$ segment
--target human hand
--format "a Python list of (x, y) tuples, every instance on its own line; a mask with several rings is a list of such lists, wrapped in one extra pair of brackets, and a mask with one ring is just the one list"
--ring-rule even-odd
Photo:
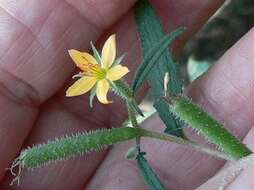
[[(44, 142), (53, 138), (81, 131), (104, 127), (119, 126), (127, 114), (116, 99), (113, 105), (105, 106), (95, 104), (92, 111), (87, 104), (87, 96), (69, 99), (64, 96), (66, 88), (73, 81), (69, 80), (74, 71), (74, 67), (67, 53), (67, 49), (88, 49), (90, 40), (97, 41), (99, 37), (106, 34), (106, 29), (116, 22), (109, 32), (117, 33), (119, 50), (124, 52), (128, 52), (128, 56), (124, 63), (132, 70), (140, 61), (140, 46), (137, 42), (137, 34), (132, 12), (127, 10), (133, 5), (134, 1), (65, 1), (21, 1), (0, 0), (1, 9), (0, 26), (1, 30), (0, 35), (1, 70), (0, 79), (1, 83), (0, 104), (1, 108), (0, 133), (1, 144), (0, 173), (2, 189), (143, 189), (147, 188), (140, 177), (135, 166), (130, 162), (124, 160), (123, 155), (130, 144), (126, 143), (112, 148), (111, 150), (82, 156), (63, 162), (48, 165), (43, 168), (22, 172), (21, 185), (12, 187), (8, 186), (13, 176), (4, 176), (7, 168), (18, 153), (22, 147)], [(252, 37), (251, 32), (243, 41), (227, 53), (209, 73), (190, 86), (189, 93), (195, 101), (203, 105), (207, 111), (211, 112), (242, 137), (246, 134), (252, 124), (252, 107), (251, 94), (252, 78), (251, 67), (252, 45), (249, 41)], [(224, 163), (215, 159), (172, 144), (150, 141), (145, 140), (143, 145), (148, 154), (149, 160), (170, 189), (194, 189), (214, 174)], [(220, 1), (191, 1), (183, 3), (166, 1), (154, 1), (165, 23), (171, 23), (170, 29), (174, 29), (178, 26), (188, 26), (190, 32), (198, 28), (199, 24), (207, 18), (208, 12), (219, 5)], [(158, 118), (152, 118), (144, 125), (148, 127), (152, 126), (158, 130), (164, 128)], [(242, 104), (246, 104), (245, 109), (241, 109)], [(150, 155), (161, 155), (156, 157)], [(238, 64), (243, 64), (240, 68)], [(119, 19), (124, 14), (123, 18)]]

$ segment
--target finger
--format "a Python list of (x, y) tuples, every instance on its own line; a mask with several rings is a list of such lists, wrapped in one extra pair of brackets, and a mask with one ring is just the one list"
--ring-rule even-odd
[[(1, 68), (3, 68), (11, 74), (31, 85), (38, 93), (41, 100), (45, 100), (63, 85), (66, 80), (72, 73), (74, 68), (73, 64), (67, 64), (70, 60), (66, 51), (71, 48), (80, 48), (89, 49), (89, 41), (96, 41), (102, 31), (112, 24), (118, 18), (134, 3), (134, 0), (128, 0), (123, 3), (118, 1), (113, 2), (104, 0), (99, 3), (97, 2), (74, 0), (59, 1), (55, 0), (46, 2), (44, 1), (28, 2), (24, 0), (17, 2), (11, 0), (0, 1), (1, 11), (1, 18), (4, 22), (2, 27), (4, 30), (0, 35), (5, 43), (1, 43), (0, 47), (1, 51)], [(29, 14), (27, 11), (29, 8)]]
[[(234, 180), (230, 182), (227, 188), (229, 189), (227, 190), (238, 190), (236, 189), (252, 190), (253, 188), (253, 180), (254, 172), (253, 161), (250, 161), (248, 165), (250, 166), (246, 168), (242, 171), (239, 174)], [(254, 128), (252, 127), (246, 136), (244, 140), (244, 144), (245, 142), (249, 148), (253, 151), (254, 149), (254, 143), (253, 139), (254, 135)], [(230, 175), (229, 173), (228, 175)]]
[[(254, 100), (252, 98), (254, 91), (252, 87), (254, 79), (252, 72), (254, 66), (251, 61), (253, 58), (253, 53), (254, 28), (246, 35), (220, 59), (218, 63), (205, 75), (191, 85), (188, 92), (195, 102), (196, 102), (222, 122), (234, 133), (240, 138), (243, 138), (254, 122), (253, 113)], [(168, 188), (177, 189), (194, 189), (215, 174), (215, 173), (225, 162), (182, 148), (166, 143), (145, 141), (144, 150), (148, 153), (147, 157), (152, 165), (166, 183)], [(122, 186), (115, 179), (122, 181), (123, 175), (128, 184), (136, 176), (138, 176), (136, 167), (125, 167), (125, 165), (130, 166), (121, 157), (124, 151), (117, 148), (112, 151), (101, 167), (97, 171), (94, 180), (90, 183), (91, 189), (101, 189), (107, 187), (112, 187), (113, 185), (117, 188)], [(132, 189), (140, 189), (145, 187), (140, 183), (136, 184), (132, 183)], [(151, 123), (151, 120), (148, 126), (153, 125), (157, 127), (163, 125), (157, 122)], [(106, 168), (110, 168), (112, 175), (106, 175)], [(129, 180), (125, 173), (132, 173)], [(97, 184), (96, 181), (104, 182), (103, 185)], [(125, 168), (119, 171), (121, 167)]]
[[(98, 101), (94, 101), (93, 108), (89, 108), (89, 101), (87, 96), (83, 96), (76, 98), (67, 98), (63, 97), (64, 91), (43, 105), (43, 109), (36, 125), (31, 132), (28, 143), (25, 147), (44, 142), (50, 139), (68, 134), (75, 133), (78, 131), (91, 130), (98, 128), (118, 127), (125, 114), (125, 108), (121, 105), (119, 100), (114, 99), (114, 103), (110, 106), (100, 105)], [(49, 165), (46, 167), (32, 171), (24, 171), (22, 174), (22, 180), (21, 187), (25, 189), (39, 189), (46, 186), (50, 189), (81, 189), (91, 176), (104, 156), (105, 152), (101, 152), (96, 154), (88, 154), (82, 157), (75, 158), (67, 161), (63, 164), (62, 163)], [(120, 29), (120, 26), (116, 26), (120, 31), (119, 39), (117, 44), (120, 51), (127, 50), (128, 54), (129, 55), (125, 61), (125, 63), (129, 62), (135, 65), (136, 56), (135, 52), (132, 48), (137, 49), (138, 45), (136, 42), (136, 35), (128, 32), (123, 33), (123, 29), (127, 26), (132, 25), (134, 31), (134, 22), (128, 15), (121, 20), (124, 25)], [(8, 175), (7, 183), (3, 186), (7, 186), (10, 181), (13, 177)], [(69, 180), (65, 180), (71, 174), (76, 177)], [(124, 38), (120, 38), (121, 35), (126, 37)], [(31, 185), (31, 180), (33, 181), (32, 186)]]
[(84, 48), (88, 46), (90, 40), (96, 40), (99, 36), (104, 28), (110, 24), (135, 2), (133, 1), (125, 1), (125, 7), (121, 9), (117, 8), (123, 5), (121, 1), (110, 2), (102, 9), (100, 5), (96, 4), (92, 5), (85, 5), (86, 1), (75, 1), (76, 3), (86, 7), (90, 6), (90, 10), (100, 11), (105, 22), (100, 29), (96, 25), (96, 20), (90, 20), (93, 15), (88, 15), (77, 9), (77, 5), (73, 6), (65, 1), (26, 1), (22, 0), (18, 2), (10, 0), (0, 1), (0, 22), (1, 28), (0, 37), (1, 41), (0, 48), (0, 53), (1, 57), (0, 62), (1, 73), (0, 78), (1, 87), (0, 100), (1, 108), (0, 113), (2, 116), (0, 122), (0, 131), (1, 147), (0, 152), (3, 153), (0, 159), (0, 180), (2, 177), (12, 158), (14, 158), (28, 133), (36, 117), (39, 105), (56, 91), (65, 81), (73, 71), (73, 64), (66, 64), (69, 60), (66, 53), (68, 48), (77, 48), (84, 44)]
[[(235, 162), (235, 165), (226, 165), (220, 172), (210, 179), (204, 184), (200, 186), (197, 190), (216, 190), (223, 187), (227, 189), (228, 190), (239, 190), (237, 189), (252, 190), (253, 188), (253, 178), (254, 174), (253, 161), (249, 161), (249, 163), (247, 163), (247, 168), (246, 168), (242, 171), (236, 173), (237, 174), (229, 173), (229, 167), (233, 168), (234, 167), (239, 171), (238, 166), (237, 167)], [(244, 140), (244, 143), (252, 150), (254, 150), (254, 143), (253, 139), (254, 135), (254, 128), (252, 127), (249, 131)]]
[[(193, 189), (193, 184), (196, 184), (198, 180), (206, 180), (206, 177), (209, 173), (203, 171), (211, 168), (206, 167), (207, 161), (212, 165), (215, 161), (212, 159), (207, 157), (200, 153), (194, 152), (190, 149), (184, 147), (180, 145), (176, 145), (168, 142), (163, 142), (158, 140), (142, 139), (141, 143), (142, 151), (147, 152), (146, 157), (156, 173), (168, 189)], [(91, 182), (88, 184), (87, 189), (97, 189), (99, 190), (104, 188), (109, 189), (146, 189), (147, 187), (142, 178), (139, 172), (135, 161), (130, 161), (125, 159), (124, 156), (130, 146), (134, 146), (134, 142), (128, 142), (114, 147), (108, 154), (106, 158), (99, 168)], [(164, 128), (164, 125), (157, 116), (154, 116), (148, 120), (141, 126), (159, 132), (163, 132)], [(102, 184), (97, 183), (97, 180), (101, 180)], [(219, 168), (214, 168), (214, 173), (217, 169)], [(201, 170), (199, 167), (202, 165)], [(205, 176), (201, 176), (202, 173)]]
[[(103, 123), (103, 126), (117, 126), (114, 124), (119, 124), (119, 120), (115, 118), (123, 118), (123, 109), (119, 109), (118, 103), (114, 103), (115, 107), (107, 108), (105, 113), (96, 115), (98, 112), (87, 114), (86, 105), (84, 105), (87, 100), (86, 97), (76, 98), (72, 100), (54, 99), (51, 101), (55, 101), (54, 106), (44, 106), (48, 108), (43, 110), (43, 115), (40, 119), (29, 141), (31, 143), (39, 143), (43, 140), (71, 132), (66, 129), (70, 128), (74, 131), (82, 129), (84, 130), (92, 127), (85, 120), (91, 118), (98, 122), (92, 126), (97, 127), (103, 127), (99, 124)], [(86, 157), (87, 158), (77, 159), (65, 163), (64, 167), (61, 165), (50, 166), (54, 169), (46, 167), (41, 170), (37, 170), (38, 175), (31, 172), (27, 172), (22, 180), (22, 187), (26, 189), (32, 188), (37, 189), (44, 186), (45, 181), (47, 181), (47, 187), (55, 189), (62, 188), (69, 189), (73, 187), (81, 187), (86, 181), (89, 171), (91, 175), (104, 154), (97, 154)], [(120, 51), (127, 51), (130, 56), (126, 59), (126, 63), (136, 65), (140, 59), (140, 53), (139, 45), (137, 42), (137, 33), (135, 32), (135, 23), (130, 13), (129, 13), (114, 27), (118, 29), (119, 43), (120, 43), (119, 47)], [(65, 113), (64, 121), (72, 121), (71, 123), (67, 122), (63, 122), (67, 126), (60, 131), (56, 130), (60, 127), (59, 121), (63, 121), (62, 114)], [(74, 175), (79, 177), (74, 180), (67, 181), (65, 176), (69, 176), (70, 172)], [(188, 11), (193, 8), (191, 6), (186, 8), (182, 14), (190, 12)], [(42, 178), (47, 179), (48, 173), (51, 173), (50, 178), (55, 180), (40, 180)], [(200, 3), (199, 6), (205, 8), (205, 3)], [(86, 159), (86, 164), (80, 164), (85, 159)], [(33, 186), (31, 186), (30, 180), (33, 179)], [(183, 20), (180, 21), (185, 24), (189, 24)], [(53, 118), (51, 112), (55, 113)], [(100, 109), (94, 109), (103, 111), (100, 106)], [(195, 14), (194, 20), (198, 16)], [(79, 123), (73, 126), (73, 123)], [(62, 175), (58, 175), (60, 171)], [(115, 32), (115, 29), (111, 30)], [(126, 36), (123, 38), (120, 36)], [(53, 169), (56, 172), (52, 172)], [(117, 121), (117, 123), (113, 122)]]
[[(0, 155), (1, 153), (0, 162), (0, 180), (6, 171), (6, 169), (9, 165), (10, 161), (16, 156), (16, 154), (23, 142), (24, 137), (26, 136), (36, 117), (38, 109), (37, 111), (34, 104), (29, 97), (36, 97), (31, 87), (25, 84), (21, 84), (18, 79), (8, 74), (7, 72), (0, 69), (0, 81), (6, 80), (6, 84), (0, 83), (0, 112), (1, 116), (0, 121)], [(26, 91), (30, 91), (29, 95), (25, 93), (20, 89), (25, 89)], [(18, 93), (18, 96), (13, 94)], [(19, 145), (19, 147), (16, 146)]]
[(252, 87), (253, 87), (254, 78), (250, 71), (251, 71), (254, 66), (251, 61), (253, 56), (252, 53), (253, 47), (252, 42), (254, 38), (254, 29), (252, 29), (221, 58), (208, 73), (196, 81), (191, 86), (188, 92), (196, 102), (204, 106), (206, 110), (216, 116), (216, 118), (222, 122), (241, 139), (246, 135), (253, 123), (253, 107), (254, 101), (251, 97), (254, 92)]

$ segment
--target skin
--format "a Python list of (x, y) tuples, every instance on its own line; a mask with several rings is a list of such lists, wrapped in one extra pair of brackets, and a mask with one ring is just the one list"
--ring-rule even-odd
[[(104, 127), (119, 126), (126, 116), (126, 112), (119, 100), (115, 99), (113, 104), (104, 106), (96, 102), (92, 111), (88, 105), (88, 97), (65, 98), (65, 91), (72, 82), (71, 77), (77, 70), (68, 55), (67, 50), (72, 48), (87, 51), (91, 40), (99, 44), (104, 41), (109, 34), (116, 33), (118, 38), (118, 55), (123, 52), (129, 52), (124, 62), (132, 71), (140, 62), (141, 58), (140, 47), (132, 10), (134, 0), (116, 0), (112, 1), (106, 0), (95, 1), (81, 0), (68, 0), (64, 1), (56, 0), (47, 1), (43, 0), (35, 1), (21, 0), (17, 1), (7, 0), (0, 0), (0, 96), (0, 156), (0, 169), (1, 189), (5, 190), (14, 189), (47, 189), (51, 190), (60, 189), (148, 189), (139, 175), (135, 163), (124, 159), (123, 155), (133, 142), (121, 144), (99, 153), (93, 153), (81, 156), (62, 162), (51, 164), (33, 171), (23, 171), (20, 186), (8, 186), (12, 177), (6, 170), (22, 148), (68, 134)], [(254, 132), (251, 127), (254, 122), (253, 111), (254, 103), (253, 97), (254, 91), (252, 87), (254, 83), (253, 66), (253, 50), (254, 30), (253, 29), (225, 54), (211, 70), (188, 87), (186, 93), (222, 122), (242, 140), (247, 134), (245, 141), (250, 148), (254, 148), (253, 139)], [(218, 172), (225, 162), (174, 144), (151, 140), (142, 140), (142, 147), (147, 153), (148, 160), (169, 189), (194, 189), (202, 185), (199, 189), (203, 190), (217, 185), (216, 177), (205, 183), (208, 179)], [(183, 24), (189, 28), (184, 37), (175, 44), (175, 51), (179, 52), (183, 43), (191, 34), (197, 30), (222, 1), (218, 0), (194, 0), (184, 1), (162, 0), (153, 2), (168, 32)], [(254, 174), (253, 170), (249, 169), (241, 173), (230, 185), (227, 189), (251, 189), (251, 179)], [(163, 131), (163, 125), (156, 115), (145, 123), (143, 127)], [(131, 79), (131, 73), (126, 79)]]

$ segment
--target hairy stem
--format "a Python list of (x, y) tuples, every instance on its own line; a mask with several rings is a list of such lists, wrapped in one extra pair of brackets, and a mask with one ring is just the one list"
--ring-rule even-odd
[(227, 160), (231, 160), (233, 159), (229, 157), (223, 153), (219, 151), (211, 149), (203, 145), (198, 144), (192, 141), (184, 139), (171, 135), (163, 133), (159, 133), (154, 131), (147, 130), (142, 128), (140, 128), (138, 129), (141, 137), (148, 137), (161, 140), (168, 141), (182, 145), (184, 145), (196, 150), (200, 152), (202, 152), (215, 157), (221, 158)]
[[(136, 117), (135, 112), (133, 108), (128, 101), (126, 101), (128, 112), (129, 119), (131, 123), (135, 130), (136, 129), (139, 133), (139, 129), (138, 131), (139, 127), (138, 122)], [(139, 152), (140, 150), (140, 137), (138, 137), (140, 136), (136, 137), (136, 146), (138, 150)]]
[(68, 157), (80, 154), (83, 154), (92, 151), (97, 151), (101, 150), (106, 147), (116, 143), (121, 142), (132, 139), (139, 136), (138, 131), (133, 128), (127, 127), (122, 128), (106, 129), (101, 129), (93, 131), (86, 133), (82, 133), (76, 134), (72, 136), (62, 138), (46, 143), (48, 144), (43, 144), (39, 145), (23, 150), (19, 158), (22, 167), (31, 168), (38, 167), (49, 162), (68, 158)]

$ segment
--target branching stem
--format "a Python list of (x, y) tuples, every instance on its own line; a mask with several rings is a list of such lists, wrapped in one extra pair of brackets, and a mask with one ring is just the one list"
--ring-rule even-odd
[(187, 146), (192, 148), (200, 152), (202, 152), (215, 157), (223, 159), (232, 161), (232, 158), (229, 157), (223, 153), (219, 151), (211, 149), (203, 145), (195, 143), (195, 142), (177, 137), (175, 136), (163, 133), (159, 133), (154, 131), (147, 130), (142, 128), (138, 128), (139, 132), (142, 137), (148, 137), (161, 140), (168, 141), (179, 144)]
[[(135, 112), (132, 107), (132, 105), (131, 107), (128, 101), (127, 102), (127, 106), (129, 119), (133, 127), (138, 131), (139, 131), (139, 127), (136, 117)], [(140, 151), (140, 137), (136, 137), (136, 146), (139, 151)]]

